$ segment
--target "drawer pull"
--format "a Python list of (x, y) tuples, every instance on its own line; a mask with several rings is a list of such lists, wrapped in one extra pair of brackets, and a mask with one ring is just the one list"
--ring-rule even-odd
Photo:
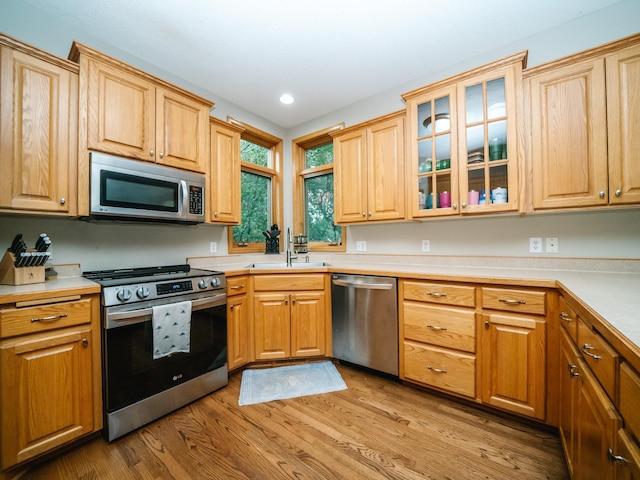
[(245, 288), (245, 285), (236, 285), (229, 287), (234, 290), (239, 289)]
[(47, 317), (35, 317), (31, 319), (31, 322), (52, 322), (57, 320), (63, 318), (67, 317), (69, 315), (66, 313), (61, 313), (61, 314), (49, 316)]
[(500, 298), (499, 301), (509, 305), (527, 304), (525, 300), (508, 299), (504, 299)]
[(598, 360), (602, 358), (601, 356), (592, 353), (588, 351), (594, 349), (594, 347), (587, 343), (585, 343), (582, 348), (582, 352), (586, 355), (594, 359), (594, 360)]
[(431, 292), (426, 293), (430, 296), (437, 298), (442, 298), (447, 296), (447, 294), (445, 293)]
[(568, 369), (571, 377), (577, 377), (581, 375), (573, 369), (578, 367), (577, 366), (570, 363), (568, 363)]
[(572, 318), (565, 312), (561, 312), (559, 316), (560, 316), (560, 319), (565, 321), (567, 322), (571, 322), (572, 320)]
[(607, 451), (607, 458), (610, 463), (629, 463), (629, 460), (619, 455), (615, 455), (610, 447)]
[(436, 373), (447, 373), (447, 370), (445, 369), (440, 369), (433, 367), (429, 365), (427, 365), (427, 369), (431, 370)]
[(440, 331), (446, 331), (447, 329), (448, 328), (434, 325), (427, 325), (427, 328), (429, 328), (433, 330)]

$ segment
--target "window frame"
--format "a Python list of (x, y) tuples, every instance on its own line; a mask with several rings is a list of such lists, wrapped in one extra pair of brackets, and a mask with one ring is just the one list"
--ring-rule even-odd
[[(240, 160), (241, 171), (271, 177), (271, 197), (272, 201), (271, 210), (272, 223), (278, 224), (282, 229), (283, 215), (283, 183), (282, 178), (283, 156), (283, 140), (248, 124), (239, 121), (231, 117), (227, 117), (227, 122), (245, 129), (241, 134), (241, 138), (250, 142), (263, 146), (271, 151), (272, 161), (272, 167), (266, 167)], [(233, 226), (229, 226), (227, 230), (228, 254), (255, 253), (265, 253), (265, 242), (249, 242), (242, 246), (237, 242), (233, 243)], [(281, 236), (280, 251), (283, 251), (283, 236)], [(265, 225), (265, 229), (269, 228), (269, 225)]]
[[(305, 210), (306, 203), (304, 179), (335, 172), (333, 163), (311, 168), (306, 168), (306, 151), (325, 144), (334, 142), (330, 134), (345, 127), (343, 122), (341, 124), (314, 132), (292, 140), (292, 145), (293, 209), (293, 220), (294, 232), (307, 232)], [(346, 228), (343, 224), (341, 231), (341, 241), (336, 245), (331, 245), (327, 242), (309, 242), (308, 247), (310, 252), (346, 252)]]

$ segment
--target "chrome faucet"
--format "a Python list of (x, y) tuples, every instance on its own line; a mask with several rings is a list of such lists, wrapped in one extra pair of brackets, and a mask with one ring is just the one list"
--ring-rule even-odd
[(286, 265), (288, 266), (292, 266), (292, 260), (296, 259), (299, 257), (297, 255), (293, 255), (292, 248), (293, 244), (293, 240), (291, 228), (287, 228), (286, 252)]

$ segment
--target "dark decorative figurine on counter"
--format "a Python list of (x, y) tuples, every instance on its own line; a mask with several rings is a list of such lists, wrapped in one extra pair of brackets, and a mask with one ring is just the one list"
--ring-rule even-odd
[(265, 252), (267, 254), (279, 254), (280, 251), (279, 246), (279, 236), (281, 232), (277, 224), (275, 224), (270, 227), (270, 230), (264, 231), (262, 232), (266, 239)]

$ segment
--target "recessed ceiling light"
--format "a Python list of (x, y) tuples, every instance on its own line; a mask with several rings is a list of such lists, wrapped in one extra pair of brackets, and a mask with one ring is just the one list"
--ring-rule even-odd
[(294, 98), (291, 95), (287, 94), (283, 94), (280, 98), (280, 102), (284, 104), (291, 104), (294, 102)]

